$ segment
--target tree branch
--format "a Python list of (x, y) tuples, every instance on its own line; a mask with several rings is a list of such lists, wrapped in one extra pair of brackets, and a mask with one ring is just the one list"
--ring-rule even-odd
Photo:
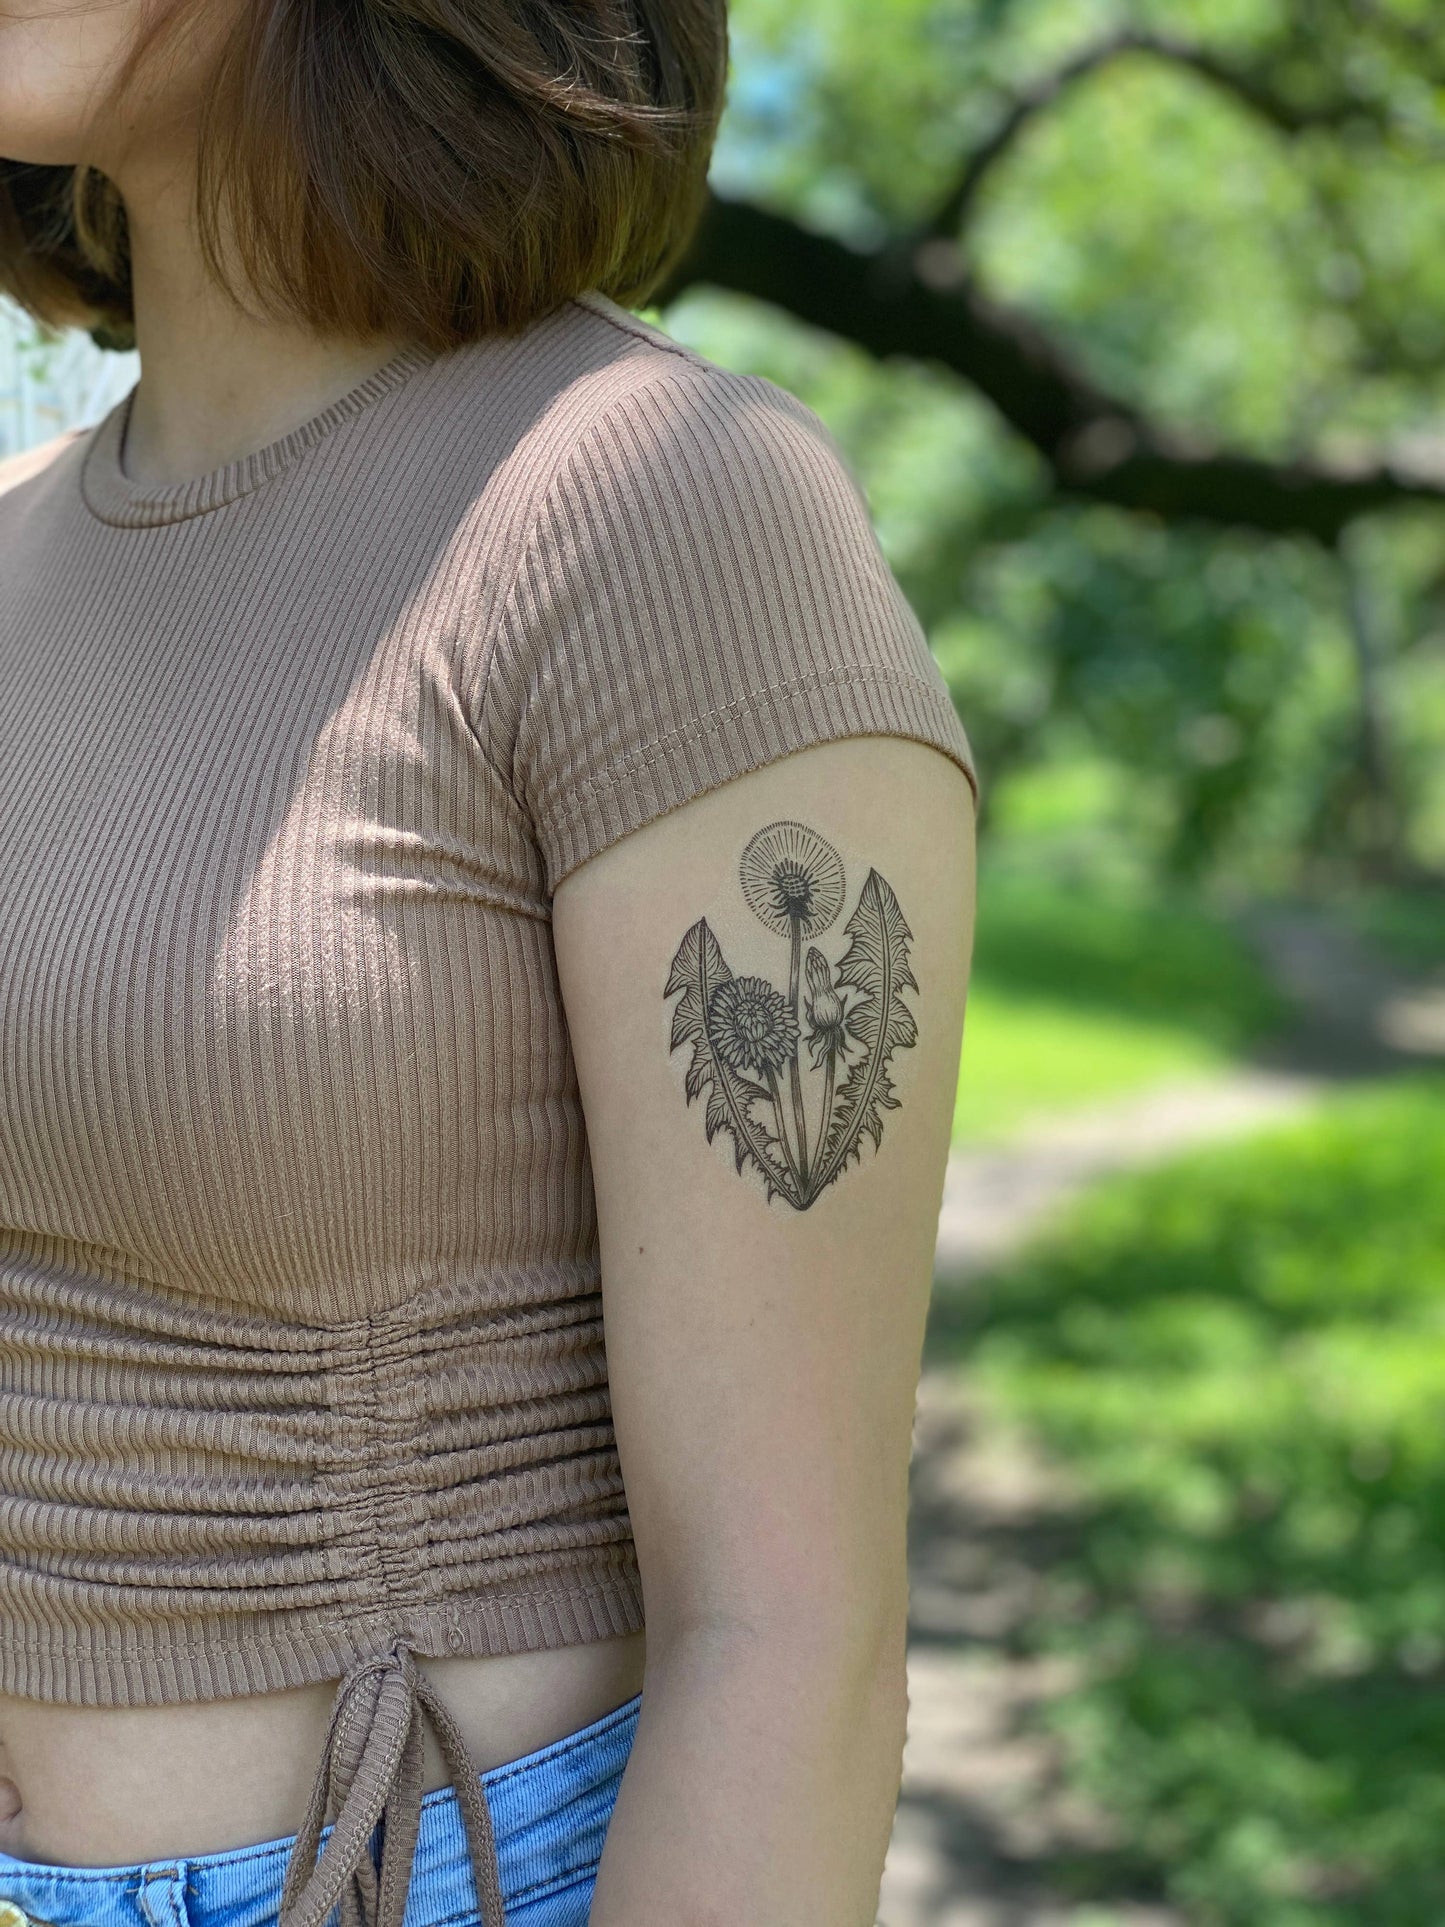
[(1331, 544), (1346, 525), (1365, 512), (1408, 502), (1445, 502), (1445, 472), (1412, 473), (1383, 460), (1355, 466), (1325, 461), (1275, 462), (1212, 447), (1150, 422), (1137, 408), (1096, 384), (1067, 351), (1027, 317), (986, 297), (967, 276), (956, 286), (933, 285), (914, 257), (923, 251), (896, 245), (865, 254), (774, 212), (713, 194), (687, 255), (651, 298), (665, 305), (692, 283), (703, 282), (772, 303), (804, 322), (854, 342), (880, 359), (904, 357), (940, 364), (973, 385), (1047, 464), (1057, 490), (1180, 521), (1199, 519), (1266, 532), (1306, 534)]
[(1075, 84), (1124, 57), (1143, 54), (1189, 69), (1228, 93), (1279, 132), (1292, 136), (1319, 126), (1339, 126), (1355, 119), (1382, 120), (1381, 110), (1373, 101), (1349, 91), (1311, 104), (1291, 101), (1253, 72), (1208, 49), (1170, 35), (1127, 28), (1088, 45), (1015, 95), (996, 127), (967, 157), (957, 182), (918, 233), (955, 238), (967, 224), (984, 181), (1029, 124)]

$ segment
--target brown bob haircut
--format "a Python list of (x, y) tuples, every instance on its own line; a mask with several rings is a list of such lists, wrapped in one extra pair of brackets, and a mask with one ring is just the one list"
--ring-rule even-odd
[[(243, 0), (199, 103), (195, 200), (198, 235), (210, 270), (237, 300), (329, 335), (418, 337), (441, 350), (490, 333), (513, 333), (585, 288), (598, 288), (626, 306), (642, 306), (688, 245), (704, 205), (707, 168), (725, 97), (728, 50), (726, 0)], [(0, 287), (45, 327), (84, 326), (102, 347), (134, 347), (126, 213), (119, 191), (97, 168), (0, 161)], [(140, 74), (142, 63), (209, 0), (156, 0), (103, 105), (118, 105)]]

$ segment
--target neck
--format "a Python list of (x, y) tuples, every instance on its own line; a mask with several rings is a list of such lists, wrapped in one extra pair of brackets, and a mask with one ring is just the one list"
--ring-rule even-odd
[(159, 486), (192, 478), (260, 448), (319, 412), (397, 352), (404, 338), (380, 334), (361, 339), (333, 337), (240, 307), (217, 285), (203, 261), (189, 203), (192, 182), (187, 170), (173, 166), (159, 179), (127, 180), (124, 187), (131, 258), (136, 340), (142, 371), (128, 418), (123, 460), (126, 475), (140, 483)]

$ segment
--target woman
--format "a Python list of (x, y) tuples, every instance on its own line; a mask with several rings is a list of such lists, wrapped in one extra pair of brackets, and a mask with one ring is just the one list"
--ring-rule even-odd
[(281, 0), (80, 10), (48, 0), (0, 24), (0, 281), (36, 315), (139, 347), (143, 377), (103, 420), (11, 458), (0, 474), (0, 1757), (9, 1795), (0, 1883), (14, 1919), (118, 1927), (379, 1922), (666, 1927), (707, 1920), (827, 1927), (872, 1922), (901, 1771), (910, 1431), (971, 944), (974, 773), (967, 741), (838, 448), (814, 414), (769, 381), (727, 372), (632, 316), (695, 223), (726, 67), (722, 0)]

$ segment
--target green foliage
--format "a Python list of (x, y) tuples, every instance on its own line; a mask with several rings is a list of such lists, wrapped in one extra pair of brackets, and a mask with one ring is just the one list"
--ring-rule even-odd
[(965, 7), (956, 0), (822, 0), (803, 10), (791, 0), (733, 0), (734, 97), (720, 150), (720, 173), (790, 211), (867, 243), (932, 212), (950, 188), (962, 158), (993, 130), (1013, 97), (1089, 45), (1128, 24), (1198, 45), (1298, 111), (1352, 99), (1358, 111), (1291, 135), (1211, 75), (1143, 53), (1103, 67), (1041, 112), (988, 182), (973, 251), (984, 282), (1056, 320), (1096, 369), (1164, 411), (1262, 447), (1286, 448), (1304, 437), (1418, 424), (1421, 402), (1440, 403), (1445, 304), (1438, 236), (1445, 199), (1442, 25), (1393, 0), (1366, 7), (1335, 0), (1001, 0)]
[(1076, 1654), (1083, 1677), (1053, 1710), (1075, 1781), (1116, 1817), (1138, 1880), (1160, 1886), (1198, 1927), (1431, 1927), (1445, 1915), (1445, 1486), (1445, 1192), (1445, 1078), (1423, 1079), (1338, 1100), (1315, 1119), (1101, 1189), (959, 1313), (955, 1340), (994, 1407), (1037, 1430), (1081, 1494), (1074, 1541), (1045, 1576), (1029, 1641)]
[(1321, 246), (1309, 185), (1290, 147), (1205, 80), (1141, 55), (1075, 88), (1037, 122), (990, 190), (976, 242), (994, 288), (1087, 342), (1091, 368), (1116, 390), (1199, 430), (1281, 453), (1298, 432), (1306, 368), (1315, 387), (1341, 385), (1343, 344), (1322, 314), (1314, 266)]

